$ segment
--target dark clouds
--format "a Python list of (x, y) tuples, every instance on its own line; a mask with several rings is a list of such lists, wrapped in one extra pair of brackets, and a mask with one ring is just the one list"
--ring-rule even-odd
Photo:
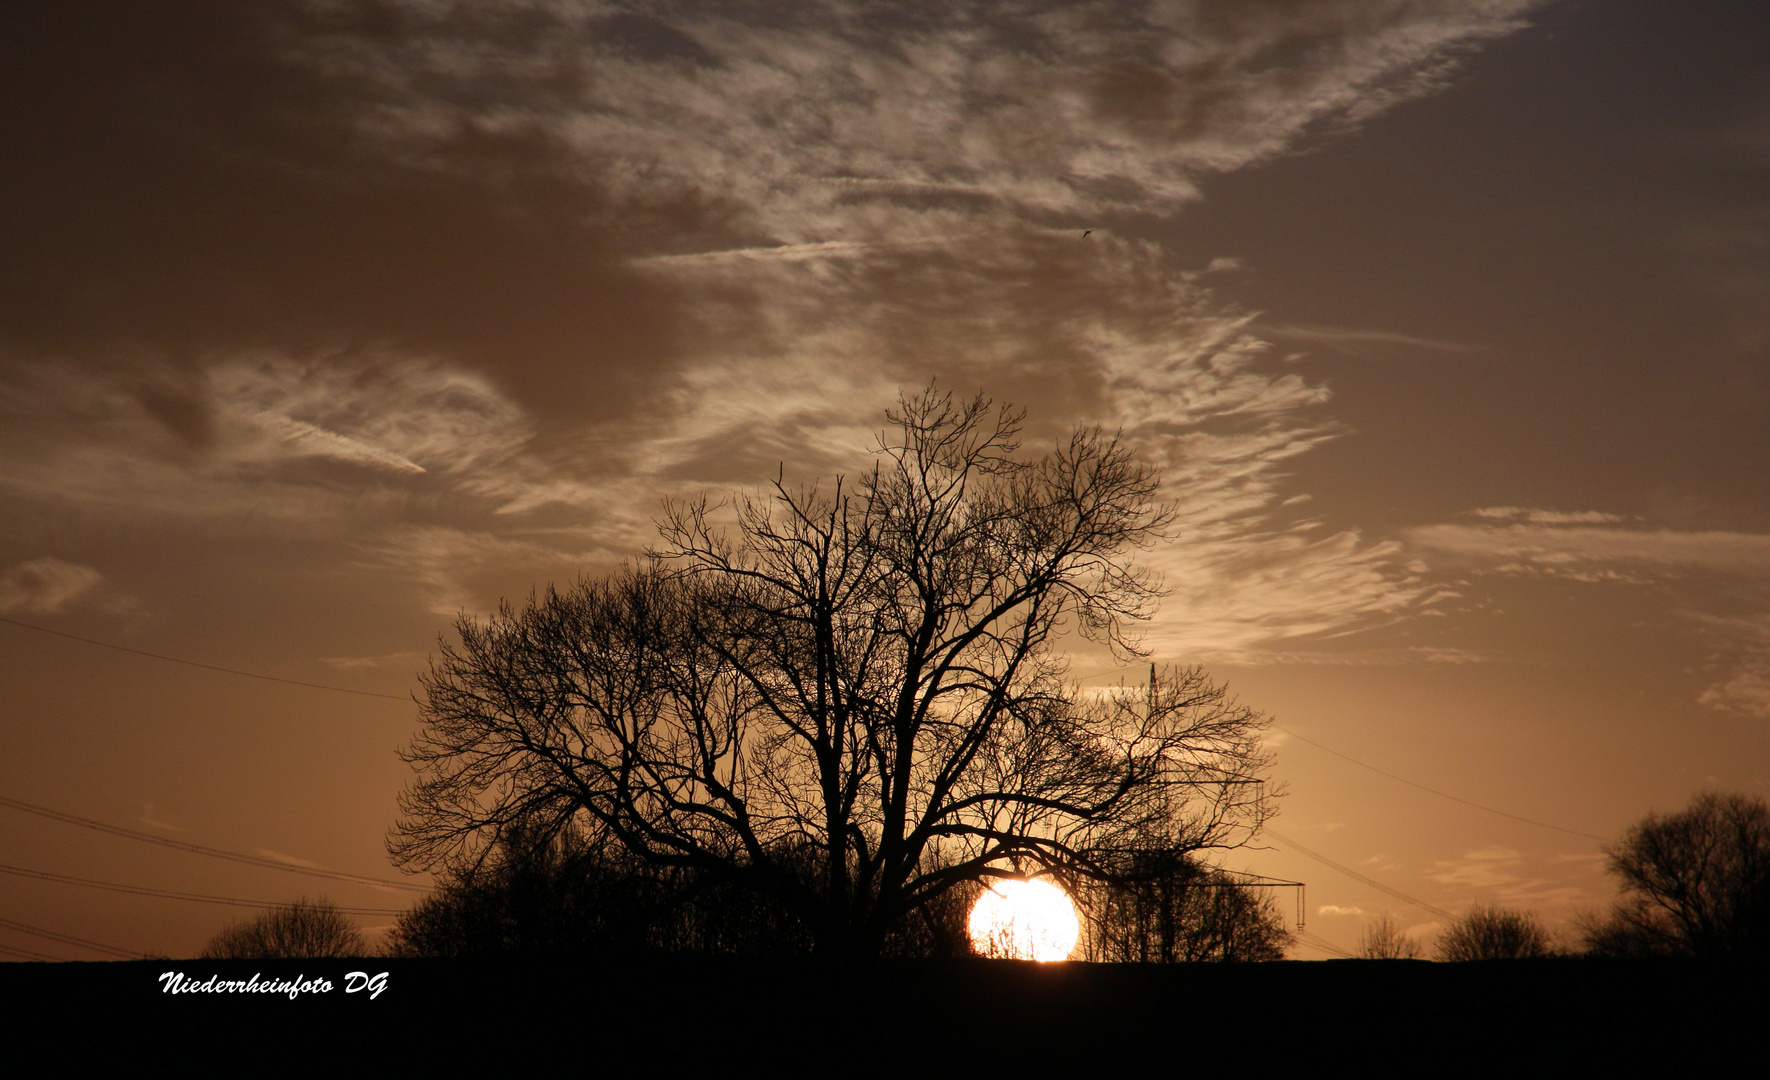
[[(476, 367), (496, 367), (542, 402), (558, 390), (613, 406), (619, 363), (643, 366), (662, 357), (667, 321), (655, 293), (618, 268), (605, 238), (584, 226), (589, 192), (551, 187), (543, 169), (505, 195), (490, 179), (410, 167), (364, 141), (357, 124), (371, 101), (358, 81), (325, 69), (310, 52), (326, 21), (280, 5), (219, 3), (160, 6), (70, 4), (38, 9), (8, 41), (5, 94), (29, 106), (6, 110), (5, 199), (0, 330), (14, 355), (92, 362), (198, 364), (229, 348), (383, 345), (418, 353), (443, 353)], [(547, 385), (522, 374), (547, 370)], [(586, 358), (604, 361), (592, 376)]]
[[(33, 499), (224, 517), (248, 506), (387, 550), (403, 535), (424, 548), (495, 549), (546, 506), (577, 508), (559, 523), (611, 551), (638, 550), (659, 493), (764, 476), (783, 459), (812, 474), (852, 464), (897, 390), (935, 377), (1026, 403), (1051, 432), (1077, 421), (1118, 425), (1186, 482), (1193, 561), (1171, 568), (1201, 596), (1223, 592), (1218, 570), (1263, 560), (1203, 556), (1209, 545), (1262, 536), (1282, 462), (1326, 437), (1321, 388), (1278, 366), (1204, 280), (1108, 217), (1164, 216), (1196, 197), (1196, 178), (1273, 156), (1321, 123), (1345, 124), (1437, 86), (1461, 49), (1516, 28), (1522, 3), (975, 5), (947, 8), (829, 3), (766, 9), (536, 2), (489, 5), (374, 2), (193, 6), (154, 12), (75, 4), (42, 17), (19, 38), (20, 143), (41, 149), (6, 180), (16, 206), (0, 325), (11, 356), (10, 407), (42, 422), (8, 484)], [(1256, 632), (1202, 618), (1192, 642), (1326, 628), (1358, 611), (1393, 610), (1416, 592), (1349, 532), (1314, 543), (1282, 542), (1302, 579), (1350, 581), (1314, 563), (1356, 565), (1359, 596), (1245, 604)]]

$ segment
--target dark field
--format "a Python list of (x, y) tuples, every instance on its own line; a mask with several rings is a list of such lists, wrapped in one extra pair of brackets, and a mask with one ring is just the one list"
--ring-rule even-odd
[[(1334, 1063), (1419, 1075), (1688, 1075), (1712, 1062), (1740, 1075), (1762, 1075), (1769, 1000), (1763, 968), (1626, 961), (1561, 960), (1452, 964), (1362, 961), (1152, 966), (991, 962), (899, 963), (840, 969), (808, 962), (659, 961), (613, 964), (539, 959), (491, 963), (452, 960), (188, 961), (0, 965), (10, 1043), (72, 1066), (97, 1059), (227, 1066), (229, 1076), (280, 1074), (298, 1066), (426, 1067), (447, 1075), (471, 1066), (575, 1075), (680, 1075), (679, 1071), (788, 1074), (967, 1073), (1019, 1062), (1035, 1075), (1137, 1072), (1177, 1076), (1203, 1067), (1256, 1069)], [(160, 976), (172, 970), (198, 981), (326, 979), (333, 989), (318, 993), (164, 993)], [(352, 971), (387, 975), (383, 993), (345, 992)]]

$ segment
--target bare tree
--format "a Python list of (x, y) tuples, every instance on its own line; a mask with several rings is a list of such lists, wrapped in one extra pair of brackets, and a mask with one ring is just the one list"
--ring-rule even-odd
[(1095, 961), (1157, 963), (1205, 961), (1257, 961), (1282, 959), (1293, 939), (1273, 898), (1256, 885), (1247, 884), (1183, 855), (1136, 853), (1114, 881), (1086, 890), (1090, 919), (1084, 947), (1084, 958)]
[(661, 543), (644, 566), (505, 606), (487, 624), (459, 620), (460, 647), (445, 644), (423, 680), (425, 730), (404, 754), (420, 776), (406, 793), (389, 849), (405, 867), (474, 865), (515, 821), (582, 829), (655, 866), (683, 868), (768, 895), (803, 922), (820, 952), (874, 955), (909, 917), (966, 883), (1043, 872), (1067, 886), (1119, 877), (1115, 853), (1134, 847), (1186, 854), (1245, 843), (1273, 810), (1266, 787), (1250, 781), (1270, 762), (1259, 741), (1265, 720), (1193, 670), (1155, 675), (1149, 687), (1085, 693), (1068, 683), (1054, 641), (1071, 628), (1129, 658), (1139, 654), (1129, 626), (1151, 614), (1160, 589), (1130, 554), (1160, 537), (1172, 514), (1155, 500), (1158, 478), (1113, 437), (1083, 429), (1035, 461), (1017, 457), (1019, 414), (929, 391), (902, 401), (864, 483), (790, 489), (778, 479), (765, 499), (738, 498), (731, 532), (714, 524), (721, 508), (703, 502), (667, 508)]
[(323, 898), (310, 902), (304, 898), (286, 906), (276, 908), (254, 919), (230, 925), (210, 939), (200, 955), (202, 959), (254, 959), (346, 957), (366, 955), (368, 949), (362, 934), (331, 902)]
[(1424, 949), (1418, 941), (1405, 933), (1398, 922), (1392, 915), (1385, 913), (1381, 918), (1367, 927), (1361, 935), (1357, 952), (1358, 957), (1366, 959), (1424, 959)]
[(1602, 955), (1645, 956), (1666, 955), (1763, 958), (1770, 955), (1770, 807), (1762, 800), (1735, 794), (1706, 793), (1696, 797), (1684, 812), (1666, 815), (1650, 814), (1607, 850), (1609, 869), (1621, 879), (1622, 895), (1606, 918), (1586, 921), (1581, 933), (1588, 951)]
[(1441, 935), (1436, 944), (1437, 959), (1445, 961), (1461, 961), (1540, 958), (1556, 955), (1549, 935), (1533, 913), (1482, 905), (1476, 905), (1450, 925)]

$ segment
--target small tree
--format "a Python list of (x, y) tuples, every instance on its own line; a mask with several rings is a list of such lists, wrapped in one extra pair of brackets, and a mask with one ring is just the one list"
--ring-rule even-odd
[(1385, 913), (1381, 918), (1367, 927), (1360, 938), (1357, 954), (1362, 959), (1406, 959), (1415, 960), (1424, 958), (1424, 949), (1418, 941), (1405, 933), (1398, 922), (1392, 915)]
[(1128, 658), (1139, 654), (1130, 626), (1150, 615), (1160, 589), (1130, 555), (1161, 537), (1173, 514), (1155, 499), (1157, 476), (1111, 436), (1083, 429), (1033, 461), (1018, 457), (1018, 414), (928, 391), (902, 402), (862, 484), (792, 490), (778, 480), (765, 500), (738, 499), (731, 531), (714, 524), (721, 511), (703, 502), (668, 509), (648, 565), (506, 606), (487, 624), (459, 620), (460, 648), (446, 645), (423, 679), (425, 729), (404, 755), (418, 773), (389, 846), (399, 864), (422, 869), (474, 867), (518, 821), (552, 832), (574, 828), (643, 862), (758, 895), (805, 926), (821, 953), (873, 956), (949, 892), (995, 878), (1047, 874), (1069, 888), (1117, 880), (1116, 853), (1134, 847), (1185, 855), (1246, 843), (1271, 813), (1261, 715), (1236, 703), (1198, 670), (1168, 671), (1145, 688), (1085, 694), (1068, 681), (1054, 641), (1074, 630)]
[(1140, 853), (1127, 860), (1114, 882), (1088, 890), (1091, 911), (1083, 955), (1089, 960), (1128, 962), (1252, 961), (1283, 959), (1293, 938), (1271, 895), (1186, 857), (1154, 852)]
[(1763, 800), (1736, 794), (1705, 793), (1696, 797), (1685, 811), (1663, 816), (1651, 813), (1607, 850), (1610, 871), (1620, 878), (1623, 893), (1606, 918), (1585, 921), (1581, 932), (1587, 950), (1598, 955), (1770, 958), (1770, 808)]
[(329, 901), (323, 897), (313, 903), (303, 898), (290, 905), (279, 907), (248, 921), (229, 925), (210, 939), (200, 954), (201, 959), (299, 959), (361, 956), (367, 954), (368, 948), (361, 932)]
[(786, 954), (807, 952), (810, 938), (798, 920), (758, 895), (680, 868), (658, 867), (633, 857), (616, 845), (592, 845), (574, 830), (550, 836), (520, 826), (512, 829), (481, 864), (448, 873), (440, 888), (399, 918), (389, 940), (393, 953), (408, 956), (542, 955), (601, 956), (665, 953), (732, 954)]
[(1551, 939), (1533, 913), (1480, 905), (1476, 905), (1450, 925), (1441, 935), (1436, 945), (1437, 959), (1444, 961), (1465, 961), (1542, 958), (1555, 955)]

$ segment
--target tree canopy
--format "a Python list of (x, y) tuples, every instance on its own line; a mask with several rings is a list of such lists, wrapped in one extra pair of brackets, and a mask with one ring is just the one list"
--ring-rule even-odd
[(1192, 858), (1140, 853), (1121, 879), (1090, 890), (1091, 918), (1083, 955), (1090, 961), (1160, 963), (1207, 961), (1262, 961), (1283, 959), (1294, 938), (1271, 893), (1261, 887), (1201, 864)]
[(1367, 926), (1361, 934), (1356, 953), (1357, 957), (1364, 959), (1394, 959), (1419, 960), (1424, 958), (1425, 950), (1418, 940), (1408, 935), (1402, 926), (1391, 914), (1386, 913), (1375, 922)]
[(204, 959), (295, 959), (348, 957), (366, 955), (368, 947), (363, 935), (334, 904), (323, 897), (316, 901), (301, 900), (271, 910), (255, 918), (227, 926), (207, 942), (200, 956)]
[(1760, 798), (1710, 792), (1696, 796), (1685, 810), (1670, 814), (1651, 814), (1630, 828), (1621, 840), (1607, 849), (1609, 868), (1620, 880), (1622, 895), (1605, 918), (1588, 922), (1583, 933), (1588, 950), (1598, 954), (1632, 956), (1677, 955), (1710, 958), (1770, 957), (1770, 805)]
[(901, 400), (863, 481), (790, 487), (779, 477), (764, 496), (666, 506), (658, 545), (639, 566), (535, 594), (521, 609), (506, 603), (485, 623), (463, 617), (422, 680), (424, 729), (404, 754), (416, 771), (389, 847), (403, 866), (460, 870), (477, 865), (512, 828), (551, 834), (573, 829), (642, 861), (764, 894), (799, 921), (820, 952), (875, 955), (898, 926), (962, 886), (993, 878), (1048, 874), (1067, 887), (1134, 879), (1138, 851), (1177, 856), (1243, 844), (1272, 812), (1260, 717), (1195, 669), (1153, 672), (1149, 686), (1091, 691), (1072, 684), (1057, 641), (1073, 630), (1127, 660), (1140, 655), (1133, 627), (1154, 612), (1160, 583), (1133, 559), (1171, 523), (1153, 471), (1100, 429), (1079, 430), (1037, 459), (1019, 456), (1019, 414), (930, 390)]
[(1435, 948), (1437, 959), (1444, 961), (1535, 959), (1556, 955), (1549, 935), (1533, 913), (1478, 904), (1454, 921), (1440, 935)]

